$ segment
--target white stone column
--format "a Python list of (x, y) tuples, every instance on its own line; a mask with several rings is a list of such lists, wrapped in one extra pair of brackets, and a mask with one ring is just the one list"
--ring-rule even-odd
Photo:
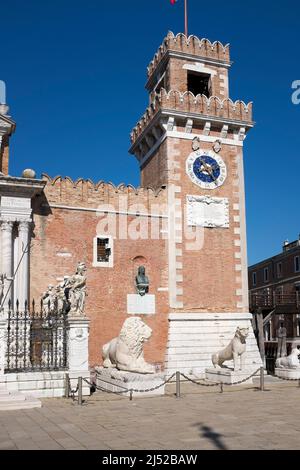
[(21, 261), (19, 268), (18, 277), (18, 291), (17, 295), (19, 302), (21, 312), (24, 310), (25, 302), (28, 302), (29, 298), (29, 253), (30, 229), (30, 225), (31, 225), (29, 221), (20, 221), (18, 226), (19, 240), (19, 256), (18, 263)]
[(12, 300), (12, 294), (13, 288), (11, 279), (13, 275), (13, 258), (12, 260), (13, 252), (13, 245), (12, 238), (13, 222), (9, 221), (1, 221), (2, 241), (2, 266), (3, 274), (5, 274), (8, 279), (5, 279), (4, 294), (6, 297), (3, 306), (4, 310), (7, 311), (9, 302)]

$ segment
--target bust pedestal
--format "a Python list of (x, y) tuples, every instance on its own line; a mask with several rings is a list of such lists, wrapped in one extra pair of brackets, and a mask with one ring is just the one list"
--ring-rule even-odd
[(142, 296), (138, 294), (127, 294), (127, 313), (133, 315), (152, 315), (156, 313), (155, 299), (155, 295), (147, 294)]

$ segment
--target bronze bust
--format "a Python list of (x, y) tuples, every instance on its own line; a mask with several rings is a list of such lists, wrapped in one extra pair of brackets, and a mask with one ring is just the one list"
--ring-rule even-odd
[(143, 296), (149, 292), (149, 280), (145, 273), (145, 268), (144, 266), (140, 266), (138, 269), (138, 273), (136, 277), (136, 289), (138, 294), (142, 296)]

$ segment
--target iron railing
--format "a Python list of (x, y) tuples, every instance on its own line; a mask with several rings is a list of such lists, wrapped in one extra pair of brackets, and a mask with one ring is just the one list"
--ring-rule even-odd
[(6, 363), (5, 372), (41, 371), (62, 370), (67, 369), (67, 317), (65, 313), (60, 313), (50, 305), (46, 307), (42, 303), (39, 313), (35, 309), (35, 304), (33, 300), (30, 310), (27, 303), (23, 309), (19, 309), (19, 304), (17, 301), (14, 310), (9, 304), (6, 352)]

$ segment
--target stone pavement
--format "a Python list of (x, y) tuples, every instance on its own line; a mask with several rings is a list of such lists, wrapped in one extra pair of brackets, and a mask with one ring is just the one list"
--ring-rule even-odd
[(192, 384), (182, 384), (182, 399), (176, 399), (174, 395), (174, 385), (168, 386), (166, 397), (136, 398), (131, 402), (126, 398), (103, 393), (95, 394), (86, 400), (84, 405), (80, 407), (70, 399), (42, 399), (43, 407), (39, 409), (19, 411), (0, 412), (0, 449), (66, 449), (127, 450), (131, 449), (156, 450), (253, 449), (300, 449), (300, 389), (297, 382), (266, 383), (267, 391), (261, 392), (254, 387), (226, 387), (223, 394), (219, 393), (219, 389), (199, 387)]

